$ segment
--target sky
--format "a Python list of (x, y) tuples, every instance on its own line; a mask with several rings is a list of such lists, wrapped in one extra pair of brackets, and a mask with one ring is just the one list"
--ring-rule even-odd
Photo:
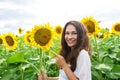
[(71, 20), (76, 20), (81, 21), (82, 18), (88, 16), (93, 16), (95, 20), (100, 21), (101, 21), (99, 25), (101, 26), (99, 27), (110, 28), (111, 28), (114, 23), (119, 22), (120, 22), (120, 1), (118, 0), (0, 0), (0, 34), (3, 33), (11, 32), (15, 33), (19, 32), (17, 30), (20, 26), (24, 31), (32, 29), (34, 26), (35, 25), (39, 24), (48, 23), (49, 22), (52, 26), (59, 25), (64, 26), (66, 22), (70, 21)]

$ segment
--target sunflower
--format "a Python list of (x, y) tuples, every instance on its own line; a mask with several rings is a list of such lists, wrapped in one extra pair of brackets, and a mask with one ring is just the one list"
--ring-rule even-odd
[(31, 32), (29, 31), (27, 31), (24, 37), (25, 43), (27, 44), (31, 44), (31, 38), (30, 40), (31, 34)]
[(88, 17), (83, 17), (81, 21), (85, 26), (87, 29), (89, 34), (91, 34), (98, 33), (99, 27), (98, 28), (98, 23), (91, 15), (90, 17), (86, 16)]
[(27, 29), (26, 33), (30, 33), (32, 31), (28, 30)]
[(7, 49), (12, 50), (16, 49), (17, 45), (17, 41), (15, 39), (15, 35), (13, 33), (9, 32), (8, 34), (3, 34), (3, 41), (6, 46)]
[(0, 45), (3, 44), (3, 39), (1, 34), (0, 37)]
[(61, 35), (63, 29), (61, 25), (56, 25), (54, 28), (54, 30), (58, 36), (62, 36)]
[(120, 34), (120, 22), (118, 22), (112, 25), (112, 33), (119, 34)]
[(23, 31), (21, 27), (18, 28), (18, 33), (21, 34), (22, 34), (22, 30)]
[(100, 31), (96, 36), (98, 38), (110, 38), (111, 36), (110, 32), (108, 28), (101, 28)]
[(32, 39), (32, 44), (37, 47), (42, 49), (47, 50), (49, 49), (51, 44), (53, 43), (52, 39), (54, 38), (54, 34), (53, 36), (54, 32), (52, 28), (49, 23), (47, 24), (39, 25), (35, 25), (33, 29), (32, 30), (31, 41)]

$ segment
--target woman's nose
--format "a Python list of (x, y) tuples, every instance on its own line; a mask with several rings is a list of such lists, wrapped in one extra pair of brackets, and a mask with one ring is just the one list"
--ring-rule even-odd
[(72, 34), (70, 34), (69, 33), (68, 38), (72, 38)]

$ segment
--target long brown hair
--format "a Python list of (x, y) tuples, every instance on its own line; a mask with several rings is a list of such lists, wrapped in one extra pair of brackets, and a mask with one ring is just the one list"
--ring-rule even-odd
[[(71, 66), (71, 70), (74, 71), (76, 67), (76, 61), (80, 51), (83, 49), (87, 50), (90, 56), (91, 54), (91, 50), (92, 52), (91, 47), (91, 46), (89, 42), (89, 38), (87, 34), (87, 31), (83, 24), (78, 21), (70, 21), (66, 23), (63, 30), (61, 41), (61, 47), (62, 45), (61, 50), (60, 54), (65, 58), (65, 59), (68, 64), (69, 62)], [(68, 25), (72, 25), (76, 28), (77, 32), (77, 42), (73, 50), (71, 52), (71, 49), (67, 44), (65, 40), (65, 32)]]

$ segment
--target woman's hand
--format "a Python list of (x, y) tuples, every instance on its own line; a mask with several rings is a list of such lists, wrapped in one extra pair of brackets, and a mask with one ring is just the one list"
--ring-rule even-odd
[(63, 56), (57, 54), (53, 51), (51, 51), (56, 57), (56, 63), (59, 68), (63, 68), (67, 66), (68, 66)]
[(47, 77), (47, 76), (44, 69), (42, 69), (40, 70), (41, 74), (36, 75), (38, 76), (38, 80), (48, 80)]
[(67, 64), (63, 56), (59, 55), (56, 57), (56, 63), (59, 68), (63, 68), (67, 66)]
[(59, 78), (57, 77), (47, 77), (47, 76), (44, 69), (41, 69), (40, 72), (42, 73), (37, 75), (38, 79), (39, 80), (59, 80)]

